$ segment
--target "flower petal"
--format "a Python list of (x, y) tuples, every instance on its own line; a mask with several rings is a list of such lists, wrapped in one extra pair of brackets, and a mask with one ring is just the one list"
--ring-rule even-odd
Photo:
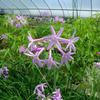
[(56, 33), (52, 25), (51, 27), (51, 31), (53, 35), (56, 35)]
[(47, 48), (48, 51), (54, 44), (55, 43), (51, 41), (48, 47)]
[(61, 28), (57, 34), (58, 37), (60, 37), (64, 29), (65, 28)]

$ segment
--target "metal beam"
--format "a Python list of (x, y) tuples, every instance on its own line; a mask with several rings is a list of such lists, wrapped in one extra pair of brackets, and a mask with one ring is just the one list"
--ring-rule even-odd
[(20, 0), (20, 1), (27, 10), (28, 10), (30, 14), (31, 16), (31, 13), (28, 7), (24, 4), (22, 0)]
[[(79, 11), (90, 11), (91, 13), (91, 9), (84, 10), (80, 9), (76, 9)], [(2, 9), (5, 10), (18, 10), (18, 9), (13, 8), (15, 9), (9, 8), (7, 9)], [(65, 9), (62, 10), (68, 11), (73, 11), (73, 9)], [(36, 8), (28, 8), (31, 10), (39, 10)], [(50, 10), (48, 9), (40, 8), (42, 9), (40, 10)], [(99, 11), (100, 13), (100, 10), (93, 10), (92, 8), (92, 11), (97, 11), (95, 12)], [(63, 9), (51, 9), (52, 10), (61, 10)], [(20, 8), (22, 9), (19, 10), (27, 10), (27, 9)]]
[[(34, 9), (34, 10), (38, 10), (38, 11), (41, 17), (41, 12), (39, 8), (37, 6), (33, 1), (34, 0), (31, 0), (33, 5), (37, 8), (35, 9), (33, 8), (32, 11)], [(29, 7), (29, 9), (30, 9), (30, 8)]]
[(62, 10), (63, 16), (64, 17), (65, 16), (63, 8), (61, 4), (60, 0), (58, 0), (58, 2)]
[(44, 2), (47, 6), (50, 11), (52, 17), (52, 12), (49, 6), (45, 0), (43, 0)]
[[(10, 1), (12, 0), (9, 0), (16, 8), (18, 11), (19, 9), (20, 15), (22, 14), (19, 8), (12, 2)], [(13, 10), (15, 10), (14, 8)]]

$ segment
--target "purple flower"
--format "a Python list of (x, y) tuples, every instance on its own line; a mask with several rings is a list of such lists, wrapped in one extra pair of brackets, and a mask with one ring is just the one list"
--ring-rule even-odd
[(19, 51), (20, 53), (24, 53), (26, 49), (24, 46), (20, 46)]
[(79, 39), (79, 37), (74, 37), (70, 39), (69, 39), (66, 41), (67, 45), (66, 49), (69, 49), (71, 51), (76, 51), (76, 46), (75, 48), (74, 43), (78, 41)]
[(64, 19), (63, 18), (59, 18), (59, 22), (64, 23), (65, 23)]
[(95, 53), (98, 55), (100, 55), (100, 52)]
[(32, 46), (36, 44), (33, 43), (37, 42), (40, 42), (46, 40), (48, 38), (46, 37), (38, 39), (33, 39), (30, 33), (28, 33), (28, 39), (29, 41), (28, 48), (31, 47), (32, 44)]
[(55, 16), (54, 19), (55, 22), (59, 21), (59, 17), (57, 16)]
[(35, 54), (29, 50), (27, 49), (24, 54), (33, 58), (33, 63), (34, 63), (40, 66), (41, 67), (43, 67), (43, 60), (40, 60), (39, 57), (42, 52), (43, 52), (44, 48), (41, 48), (41, 50), (35, 53)]
[(53, 59), (51, 55), (51, 49), (49, 52), (49, 58), (45, 60), (44, 59), (44, 63), (48, 66), (48, 69), (51, 69), (52, 66), (57, 66), (56, 62), (57, 64), (57, 62), (53, 60)]
[(31, 35), (32, 34), (28, 33), (28, 39), (29, 41), (28, 48), (33, 44), (34, 40)]
[(54, 16), (54, 22), (58, 22), (65, 23), (64, 19), (63, 18), (59, 18), (57, 15), (55, 18)]
[(37, 99), (41, 98), (43, 100), (45, 99), (44, 88), (48, 87), (47, 86), (47, 84), (45, 83), (41, 83), (43, 84), (40, 84), (35, 87), (34, 94), (38, 95), (37, 96)]
[(23, 19), (23, 16), (18, 15), (17, 17), (16, 15), (16, 19), (19, 20)]
[(53, 93), (52, 100), (62, 100), (62, 95), (61, 97), (60, 89), (56, 89)]
[(60, 30), (56, 35), (56, 33), (53, 27), (51, 25), (51, 29), (52, 35), (50, 36), (48, 36), (48, 38), (50, 42), (49, 47), (48, 45), (47, 50), (51, 49), (54, 45), (56, 45), (58, 49), (62, 49), (61, 44), (59, 42), (59, 38), (61, 35), (63, 31), (63, 28), (61, 29)]
[(31, 52), (36, 53), (34, 52), (38, 52), (43, 48), (39, 47), (35, 46), (37, 45), (31, 45), (30, 49), (31, 47)]
[[(60, 29), (56, 35), (56, 33), (53, 27), (54, 26), (51, 26), (51, 30), (52, 34), (48, 36), (43, 37), (38, 39), (33, 39), (31, 35), (30, 34), (29, 32), (28, 38), (29, 42), (27, 50), (26, 48), (24, 53), (23, 47), (20, 51), (21, 52), (22, 52), (26, 55), (33, 58), (33, 63), (39, 65), (41, 67), (43, 67), (44, 64), (48, 66), (48, 69), (51, 69), (52, 66), (57, 66), (57, 63), (59, 62), (54, 61), (52, 55), (51, 56), (51, 51), (54, 46), (56, 46), (59, 51), (59, 54), (60, 52), (62, 56), (61, 60), (61, 64), (66, 64), (67, 62), (72, 60), (73, 59), (72, 55), (75, 53), (76, 49), (74, 45), (75, 42), (79, 40), (79, 37), (74, 37), (74, 34), (71, 39), (67, 39), (63, 38), (60, 37), (63, 31), (63, 28)], [(49, 54), (48, 59), (44, 60), (40, 59), (39, 55), (40, 57), (40, 54), (45, 50), (43, 49), (47, 49), (48, 52), (49, 50)], [(46, 43), (44, 42), (49, 42), (49, 45), (46, 47), (42, 47), (35, 45), (37, 44), (41, 43), (40, 44), (42, 43), (40, 42)], [(66, 50), (63, 45), (65, 44), (67, 45)], [(63, 21), (62, 18), (61, 21)]]
[(8, 78), (8, 71), (9, 71), (7, 67), (2, 67), (4, 68), (0, 68), (0, 76), (3, 75), (5, 77), (3, 78)]
[(63, 51), (62, 59), (61, 60), (61, 64), (65, 64), (69, 62), (68, 61), (74, 60), (73, 59), (72, 55), (75, 53), (73, 53), (69, 51), (70, 52), (64, 53)]
[(19, 23), (18, 22), (15, 26), (17, 27), (15, 28), (20, 28), (22, 25)]
[(6, 78), (8, 78), (8, 71), (9, 71), (7, 67), (4, 67), (3, 70), (3, 76)]
[(99, 68), (100, 68), (100, 62), (98, 62), (94, 63), (95, 66)]

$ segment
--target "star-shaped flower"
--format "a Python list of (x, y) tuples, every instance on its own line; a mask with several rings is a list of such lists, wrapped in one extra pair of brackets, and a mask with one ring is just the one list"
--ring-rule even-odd
[(19, 47), (19, 51), (20, 53), (24, 53), (26, 49), (23, 45)]
[(79, 37), (73, 37), (71, 38), (66, 41), (67, 45), (66, 49), (69, 49), (71, 51), (76, 51), (76, 48), (74, 44), (76, 42), (79, 40)]
[(37, 99), (40, 98), (43, 100), (44, 100), (45, 96), (44, 92), (44, 88), (48, 87), (47, 86), (47, 84), (46, 83), (42, 83), (40, 84), (35, 87), (34, 94), (38, 95), (37, 96)]
[(100, 62), (95, 62), (94, 65), (98, 68), (100, 68)]
[(72, 55), (75, 53), (73, 53), (69, 51), (70, 52), (64, 53), (63, 51), (62, 59), (61, 60), (61, 64), (65, 64), (69, 61), (73, 60), (73, 59)]
[(41, 48), (41, 50), (36, 52), (35, 54), (28, 49), (26, 50), (24, 54), (28, 56), (33, 57), (33, 63), (34, 63), (40, 66), (41, 67), (43, 67), (43, 60), (40, 60), (39, 57), (42, 52), (43, 52), (44, 48)]
[(50, 48), (49, 55), (48, 59), (44, 60), (44, 62), (48, 67), (48, 69), (51, 69), (52, 66), (57, 66), (57, 62), (53, 60), (53, 58), (51, 54), (51, 50)]
[(48, 36), (48, 38), (50, 42), (49, 47), (48, 45), (47, 50), (51, 49), (55, 44), (59, 50), (59, 48), (62, 49), (61, 45), (59, 41), (59, 37), (60, 37), (63, 31), (63, 28), (61, 28), (59, 32), (58, 31), (57, 35), (52, 25), (51, 28), (52, 35)]
[(52, 100), (62, 100), (62, 95), (61, 97), (60, 89), (56, 89), (53, 93)]
[(42, 41), (49, 39), (46, 37), (37, 39), (33, 39), (30, 33), (28, 31), (28, 39), (29, 41), (28, 48), (32, 45), (34, 45), (34, 42), (42, 42), (40, 41), (44, 42)]

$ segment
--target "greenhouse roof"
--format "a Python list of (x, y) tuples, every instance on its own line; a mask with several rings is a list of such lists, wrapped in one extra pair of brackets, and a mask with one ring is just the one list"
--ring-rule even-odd
[(100, 0), (0, 0), (0, 12), (3, 13), (9, 13), (20, 14), (24, 15), (41, 16), (64, 16), (62, 17), (71, 16), (76, 16), (87, 17), (99, 12), (100, 12)]

